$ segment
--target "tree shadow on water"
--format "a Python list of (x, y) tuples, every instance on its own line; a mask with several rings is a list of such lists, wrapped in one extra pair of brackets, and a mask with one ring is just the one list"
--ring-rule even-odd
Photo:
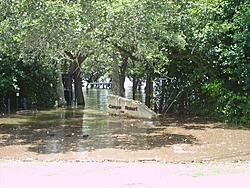
[(124, 137), (123, 135), (122, 139), (119, 139), (119, 135), (116, 141), (115, 139), (116, 146), (117, 148), (133, 150), (145, 150), (157, 148), (166, 147), (170, 147), (171, 145), (182, 144), (188, 144), (193, 145), (198, 144), (198, 142), (196, 138), (191, 135), (171, 134), (137, 134), (139, 135), (135, 135)]
[[(72, 152), (82, 152), (108, 148), (130, 150), (148, 150), (156, 148), (167, 147), (178, 144), (184, 144), (195, 145), (200, 143), (192, 134), (172, 134), (167, 131), (166, 126), (159, 126), (155, 125), (155, 122), (149, 122), (145, 120), (129, 119), (127, 120), (101, 116), (97, 117), (91, 114), (87, 114), (88, 116), (84, 117), (82, 110), (76, 113), (67, 109), (62, 115), (56, 111), (49, 111), (44, 113), (32, 115), (27, 119), (25, 114), (20, 116), (20, 118), (25, 120), (17, 123), (7, 124), (1, 124), (0, 135), (0, 147), (13, 146), (25, 146), (29, 152), (40, 154), (52, 154)], [(197, 127), (189, 127), (193, 129)], [(89, 135), (84, 137), (83, 135)]]
[[(198, 144), (198, 140), (192, 135), (173, 134), (165, 133), (164, 128), (143, 126), (139, 127), (135, 126), (127, 126), (123, 124), (114, 124), (112, 122), (104, 127), (92, 127), (86, 130), (87, 138), (82, 137), (86, 133), (82, 130), (82, 126), (78, 126), (72, 127), (72, 125), (55, 127), (54, 129), (50, 129), (50, 134), (47, 133), (47, 129), (44, 128), (40, 129), (36, 128), (32, 129), (28, 127), (18, 125), (2, 126), (0, 131), (2, 142), (0, 142), (0, 147), (11, 146), (27, 146), (29, 152), (33, 152), (39, 154), (51, 154), (73, 152), (82, 152), (108, 148), (130, 150), (148, 150), (156, 148), (167, 147), (177, 144), (192, 144), (190, 145)], [(72, 130), (74, 130), (73, 136), (72, 134)]]
[(204, 130), (210, 128), (209, 126), (197, 125), (189, 125), (185, 126), (181, 126), (185, 129), (188, 130)]
[(24, 147), (28, 146), (28, 151), (34, 152), (40, 154), (59, 153), (63, 153), (72, 150), (78, 138), (82, 136), (81, 134), (82, 130), (82, 126), (78, 124), (73, 125), (71, 124), (67, 124), (44, 126), (44, 124), (37, 124), (33, 126), (30, 122), (26, 123), (12, 124), (2, 124), (0, 131), (0, 147), (13, 146), (17, 146)]

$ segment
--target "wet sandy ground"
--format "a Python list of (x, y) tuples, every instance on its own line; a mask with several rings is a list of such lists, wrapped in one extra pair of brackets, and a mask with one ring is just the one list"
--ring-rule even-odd
[(1, 179), (0, 188), (11, 187), (21, 188), (48, 187), (101, 187), (144, 187), (148, 188), (163, 187), (195, 187), (199, 188), (204, 187), (219, 187), (230, 188), (228, 187), (247, 188), (250, 186), (250, 178), (249, 163), (232, 163), (183, 164), (146, 163), (134, 163), (94, 162), (67, 162), (63, 161), (53, 162), (30, 162), (1, 160)]
[[(41, 127), (32, 129), (24, 123), (19, 130), (16, 124), (10, 124), (0, 123), (0, 178), (0, 187), (99, 187), (250, 187), (250, 132), (249, 128), (228, 126), (223, 124), (197, 120), (175, 119), (169, 118), (159, 122), (151, 122), (126, 119), (121, 125), (115, 120), (109, 122), (109, 127), (103, 127), (109, 129), (109, 133), (88, 132), (89, 138), (83, 139), (81, 130), (82, 124), (71, 125), (66, 122), (57, 126), (57, 130), (63, 130), (55, 136), (46, 135), (47, 128)], [(64, 134), (68, 132), (73, 128), (76, 134), (66, 138)]]

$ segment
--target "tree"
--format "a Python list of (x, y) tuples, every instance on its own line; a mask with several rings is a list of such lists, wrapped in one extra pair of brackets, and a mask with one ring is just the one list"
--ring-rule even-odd
[(102, 81), (107, 81), (110, 79), (111, 75), (111, 59), (107, 53), (106, 55), (106, 50), (100, 49), (100, 50), (85, 60), (84, 64), (82, 65), (84, 80), (86, 80), (88, 82), (97, 82), (101, 80)]
[(19, 62), (15, 59), (12, 59), (11, 57), (1, 54), (0, 55), (0, 73), (1, 71), (0, 78), (0, 107), (4, 107), (5, 109), (7, 102), (6, 104), (7, 99), (11, 97), (11, 95), (15, 95), (19, 86), (18, 85), (17, 80), (18, 74), (20, 74), (16, 68)]
[[(221, 120), (235, 122), (249, 122), (249, 103), (249, 40), (249, 2), (243, 0), (237, 1), (225, 0), (211, 1), (203, 0), (187, 1), (172, 1), (162, 0), (130, 1), (126, 0), (108, 1), (46, 1), (31, 1), (5, 0), (1, 2), (1, 16), (0, 35), (1, 53), (16, 60), (21, 60), (27, 63), (56, 64), (68, 63), (68, 72), (74, 80), (76, 91), (76, 98), (79, 104), (85, 104), (81, 86), (82, 72), (86, 79), (97, 80), (103, 76), (107, 77), (112, 75), (114, 94), (123, 95), (124, 91), (124, 81), (126, 76), (133, 80), (134, 99), (137, 85), (141, 79), (147, 80), (146, 95), (146, 104), (151, 107), (153, 101), (157, 101), (157, 105), (154, 105), (155, 111), (162, 113), (170, 112), (194, 115), (210, 115)], [(152, 82), (156, 85), (155, 95), (159, 96), (159, 100), (153, 100)], [(57, 73), (60, 72), (60, 66), (57, 66)], [(61, 84), (59, 73), (58, 78)]]
[[(77, 60), (86, 59), (87, 54), (91, 54), (92, 44), (91, 40), (87, 37), (90, 37), (86, 34), (92, 30), (93, 25), (89, 24), (91, 15), (87, 16), (88, 10), (88, 1), (81, 4), (74, 2), (50, 1), (22, 1), (22, 2), (13, 0), (10, 4), (3, 4), (11, 10), (10, 16), (5, 20), (6, 26), (1, 31), (8, 30), (12, 38), (16, 43), (17, 49), (20, 50), (18, 54), (24, 60), (39, 56), (43, 57), (46, 61), (60, 63), (65, 58), (72, 60), (72, 67), (78, 69), (73, 70), (76, 87), (77, 98), (79, 104), (84, 104), (84, 100), (80, 85), (81, 74), (80, 67), (82, 62), (77, 62)], [(5, 35), (3, 38), (6, 41), (9, 37)], [(70, 54), (70, 57), (66, 57), (67, 54)], [(64, 102), (64, 99), (58, 101)], [(61, 79), (58, 83), (62, 83)], [(62, 92), (62, 88), (58, 90)], [(61, 72), (59, 69), (57, 72)]]
[[(96, 35), (103, 44), (104, 42), (104, 47), (113, 48), (108, 52), (115, 64), (113, 72), (113, 76), (116, 75), (112, 80), (113, 86), (117, 86), (117, 90), (121, 90), (121, 91), (114, 92), (122, 96), (124, 92), (124, 84), (128, 65), (130, 60), (135, 61), (133, 60), (137, 58), (133, 54), (138, 42), (136, 38), (138, 28), (135, 28), (139, 25), (136, 22), (138, 18), (136, 8), (138, 4), (137, 0), (136, 2), (125, 1), (114, 1), (108, 2), (105, 1), (96, 3), (100, 6), (99, 16), (103, 22), (101, 23), (99, 28), (95, 31)], [(115, 74), (119, 72), (119, 76)], [(119, 65), (119, 67), (116, 66)]]

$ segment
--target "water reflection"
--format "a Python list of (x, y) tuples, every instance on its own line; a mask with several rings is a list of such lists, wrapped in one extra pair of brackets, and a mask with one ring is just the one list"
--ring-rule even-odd
[(183, 139), (187, 139), (190, 144), (196, 141), (192, 136), (167, 134), (164, 132), (164, 128), (154, 125), (158, 122), (150, 122), (138, 119), (121, 119), (118, 117), (111, 117), (107, 115), (107, 107), (106, 98), (110, 91), (106, 89), (89, 89), (87, 93), (85, 90), (85, 97), (86, 105), (84, 109), (80, 106), (61, 109), (57, 109), (45, 111), (38, 111), (24, 112), (14, 115), (10, 118), (0, 118), (4, 122), (0, 126), (1, 128), (0, 133), (1, 137), (0, 146), (19, 145), (29, 145), (29, 151), (35, 152), (40, 154), (59, 153), (66, 153), (72, 151), (77, 152), (92, 151), (97, 149), (112, 148), (117, 148), (129, 150), (140, 150), (151, 149), (156, 147), (160, 147), (177, 143), (183, 143)]
[[(139, 101), (143, 103), (145, 102), (145, 94), (144, 90), (136, 90), (135, 99), (135, 100)], [(128, 86), (130, 87), (127, 87), (125, 93), (125, 97), (129, 99), (133, 99), (133, 95), (132, 86)]]
[(85, 98), (86, 105), (85, 106), (86, 111), (87, 109), (96, 110), (96, 112), (103, 111), (107, 111), (106, 99), (108, 94), (110, 93), (110, 90), (108, 89), (88, 89), (88, 91), (84, 90)]

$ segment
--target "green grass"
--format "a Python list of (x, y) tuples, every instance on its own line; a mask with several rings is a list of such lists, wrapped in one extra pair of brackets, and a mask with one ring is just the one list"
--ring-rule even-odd
[(241, 173), (250, 172), (250, 163), (248, 162), (243, 163), (241, 162), (236, 163), (222, 162), (214, 162), (210, 163), (205, 163), (201, 164), (197, 163), (198, 164), (192, 164), (193, 167), (195, 167), (195, 171), (193, 171), (190, 175), (194, 177), (201, 176), (208, 176), (222, 174), (234, 174)]

